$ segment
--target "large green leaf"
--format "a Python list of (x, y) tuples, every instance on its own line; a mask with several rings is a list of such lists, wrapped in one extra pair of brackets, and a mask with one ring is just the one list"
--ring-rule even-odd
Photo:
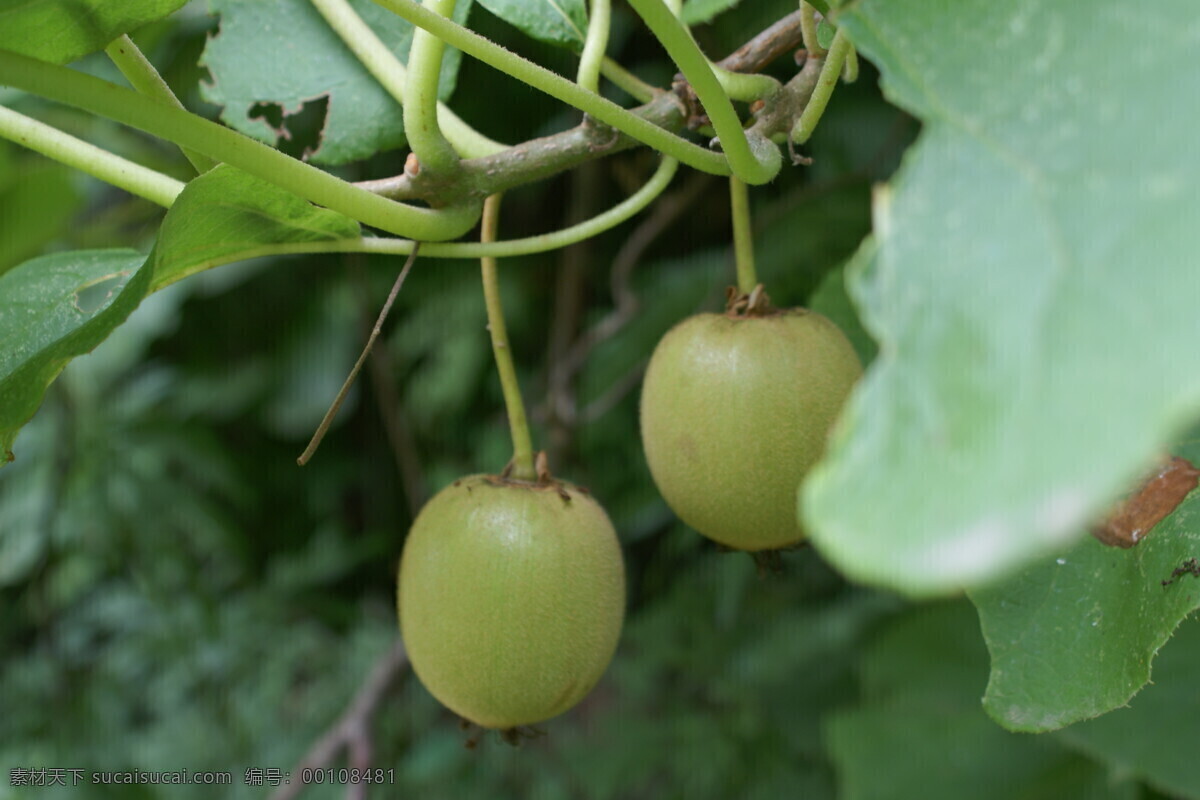
[(266, 182), (227, 165), (221, 165), (189, 182), (164, 219), (152, 257), (155, 267), (152, 290), (156, 290), (187, 276), (214, 266), (259, 255), (270, 244), (356, 238), (361, 233), (357, 222), (336, 212), (317, 207)]
[(1200, 694), (1197, 690), (1197, 677), (1200, 673), (1200, 619), (1192, 619), (1181, 626), (1170, 644), (1156, 663), (1153, 684), (1136, 697), (1129, 708), (1118, 710), (1101, 718), (1070, 727), (1057, 735), (1063, 740), (1092, 756), (1106, 761), (1123, 774), (1137, 775), (1170, 795), (1195, 799), (1200, 797), (1200, 772), (1196, 767), (1196, 722), (1200, 717)]
[[(1014, 730), (1045, 731), (1102, 714), (1125, 704), (1150, 678), (1151, 661), (1181, 620), (1200, 605), (1200, 593), (1185, 578), (1164, 587), (1177, 567), (1200, 554), (1200, 492), (1193, 492), (1132, 549), (1106, 547), (1090, 536), (1066, 552), (1050, 557), (995, 586), (972, 593), (992, 658), (992, 669), (984, 707), (998, 722)], [(1200, 464), (1200, 439), (1197, 435), (1178, 449), (1180, 454)]]
[[(380, 151), (405, 145), (401, 106), (385, 92), (307, 0), (210, 0), (210, 8), (221, 17), (219, 34), (209, 39), (202, 58), (213, 79), (201, 87), (206, 100), (224, 106), (220, 118), (235, 129), (271, 144), (301, 133), (317, 137), (308, 159), (321, 164), (340, 164), (362, 159)], [(402, 62), (406, 62), (413, 32), (412, 25), (368, 0), (351, 0), (352, 7)], [(443, 60), (439, 96), (444, 100), (452, 93), (461, 53), (448, 47)], [(296, 115), (323, 100), (327, 101), (324, 119), (301, 119), (306, 131), (294, 131)], [(464, 23), (471, 5), (470, 0), (458, 0), (454, 17)]]
[(497, 16), (516, 27), (529, 36), (553, 44), (569, 47), (577, 51), (582, 50), (587, 28), (587, 8), (584, 0), (479, 0), (480, 5)]
[(1013, 798), (1136, 798), (1136, 784), (1111, 781), (1102, 766), (1076, 755), (1052, 738), (1022, 736), (1002, 730), (979, 709), (978, 698), (986, 670), (986, 656), (969, 606), (963, 602), (918, 609), (890, 626), (864, 654), (862, 664), (862, 700), (856, 707), (831, 715), (826, 728), (828, 748), (837, 767), (844, 800), (907, 800), (917, 797), (933, 800), (1009, 800)]
[(837, 19), (882, 73), (886, 94), (926, 122), (899, 175), (875, 197), (875, 243), (864, 249), (850, 277), (865, 325), (880, 343), (880, 356), (850, 402), (826, 460), (810, 475), (803, 506), (818, 549), (849, 576), (917, 595), (980, 585), (1077, 539), (1084, 521), (1111, 500), (1200, 409), (1200, 273), (1195, 264), (1200, 174), (1194, 135), (1200, 111), (1200, 71), (1188, 68), (1197, 41), (1192, 0), (1168, 0), (1138, 8), (1137, 36), (1131, 39), (1126, 2), (1102, 2), (865, 0), (848, 6)]
[(64, 252), (36, 258), (0, 275), (0, 465), (13, 459), (12, 448), (17, 432), (35, 413), (49, 384), (72, 358), (90, 351), (127, 317), (148, 291), (152, 270), (144, 254), (126, 249)]
[(0, 49), (7, 49), (47, 61), (64, 64), (106, 47), (111, 41), (152, 21), (165, 17), (185, 4), (188, 0), (0, 0)]

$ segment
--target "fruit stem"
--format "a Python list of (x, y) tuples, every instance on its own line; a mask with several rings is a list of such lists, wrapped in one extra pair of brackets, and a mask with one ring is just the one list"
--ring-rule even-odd
[(749, 295), (758, 284), (755, 265), (750, 212), (747, 185), (737, 177), (731, 175), (729, 179), (732, 223), (733, 229), (736, 272), (739, 293)]
[[(533, 482), (537, 480), (531, 437), (509, 344), (499, 287), (497, 259), (493, 256), (483, 256), (480, 261), (489, 331), (509, 421), (514, 453), (511, 463), (510, 477), (516, 480)], [(502, 195), (498, 193), (490, 196), (485, 200), (482, 219), (481, 241), (485, 243), (496, 241), (499, 213)]]

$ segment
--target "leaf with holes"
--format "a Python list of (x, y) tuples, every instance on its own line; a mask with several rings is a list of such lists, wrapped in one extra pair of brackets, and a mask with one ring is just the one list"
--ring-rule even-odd
[(186, 0), (69, 0), (37, 0), (33, 2), (11, 2), (0, 2), (0, 47), (53, 63), (64, 64), (105, 48), (111, 41), (148, 23), (165, 17), (185, 4)]
[[(211, 10), (220, 15), (220, 31), (208, 41), (201, 62), (209, 70), (212, 80), (201, 87), (205, 99), (222, 106), (221, 119), (235, 129), (316, 163), (334, 165), (364, 159), (379, 151), (401, 147), (406, 143), (401, 106), (387, 94), (307, 0), (211, 0)], [(368, 0), (350, 0), (355, 10), (402, 63), (406, 62), (413, 35), (412, 25)], [(453, 48), (446, 48), (438, 95), (444, 100), (452, 94), (461, 54)], [(471, 6), (470, 0), (456, 2), (455, 20), (464, 22)]]
[(804, 490), (808, 524), (818, 550), (851, 578), (922, 596), (981, 586), (1079, 540), (1087, 523), (1200, 412), (1200, 272), (1196, 266), (1200, 163), (1194, 156), (1200, 106), (1178, 98), (1200, 96), (1200, 71), (1185, 68), (1196, 48), (1193, 0), (1166, 0), (1139, 9), (1139, 46), (1129, 48), (1128, 3), (1111, 0), (1084, 4), (963, 0), (952, 9), (913, 0), (860, 0), (837, 14), (836, 22), (880, 69), (886, 95), (926, 123), (899, 174), (876, 195), (874, 250), (865, 248), (851, 272), (851, 290), (881, 353), (848, 405), (825, 461), (812, 472)]
[(151, 258), (155, 268), (152, 291), (211, 267), (253, 257), (270, 245), (357, 238), (361, 232), (357, 222), (336, 212), (317, 207), (269, 183), (227, 165), (221, 165), (189, 182), (165, 217)]
[(531, 37), (551, 44), (568, 47), (578, 52), (583, 48), (588, 23), (585, 0), (478, 0), (483, 7)]
[(152, 269), (145, 255), (129, 249), (60, 252), (27, 261), (0, 276), (0, 459), (0, 465), (13, 459), (12, 446), (18, 431), (35, 413), (48, 386), (71, 359), (91, 351), (134, 310), (148, 291)]

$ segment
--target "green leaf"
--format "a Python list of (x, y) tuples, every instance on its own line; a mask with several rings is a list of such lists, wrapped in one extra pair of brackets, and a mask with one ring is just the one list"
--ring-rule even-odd
[[(333, 165), (364, 159), (377, 152), (400, 147), (406, 143), (401, 106), (385, 92), (307, 0), (210, 0), (210, 8), (221, 17), (219, 33), (208, 40), (201, 62), (210, 71), (212, 82), (201, 85), (204, 99), (222, 106), (221, 119), (233, 128), (268, 143), (281, 146), (302, 136), (309, 161)], [(406, 63), (413, 32), (412, 25), (368, 0), (351, 0), (351, 5), (402, 63)], [(461, 54), (449, 47), (443, 59), (439, 96), (446, 100), (453, 91)], [(464, 23), (471, 5), (470, 0), (458, 0), (454, 18)]]
[(1178, 68), (1195, 49), (1191, 0), (1171, 0), (1145, 7), (1138, 26), (1148, 34), (1130, 49), (1126, 4), (1111, 0), (1086, 4), (968, 0), (948, 7), (909, 0), (865, 0), (848, 6), (837, 18), (863, 53), (879, 66), (889, 98), (924, 120), (925, 128), (900, 172), (875, 198), (875, 250), (851, 274), (851, 288), (867, 328), (880, 343), (880, 355), (849, 403), (827, 457), (806, 482), (804, 503), (815, 546), (851, 578), (922, 595), (981, 585), (1077, 540), (1087, 519), (1102, 509), (1200, 410), (1200, 272), (1195, 265), (1200, 169), (1194, 153), (1200, 106), (1180, 100), (1200, 95), (1200, 71)]
[(736, 6), (741, 0), (687, 0), (683, 6), (681, 16), (682, 21), (688, 25), (705, 24), (721, 13)]
[(1200, 617), (1183, 624), (1156, 664), (1153, 684), (1138, 695), (1129, 708), (1116, 711), (1099, 719), (1073, 726), (1057, 734), (1062, 740), (1093, 757), (1107, 762), (1115, 772), (1140, 777), (1162, 791), (1178, 797), (1200, 798), (1200, 776), (1195, 763), (1197, 721), (1200, 717), (1200, 693), (1196, 691), (1197, 677), (1200, 673)]
[(838, 774), (844, 800), (907, 800), (918, 797), (934, 800), (1037, 798), (1079, 797), (1136, 799), (1136, 783), (1112, 781), (1102, 767), (1077, 755), (1052, 738), (1013, 735), (994, 724), (979, 707), (978, 696), (986, 669), (986, 657), (969, 604), (955, 603), (917, 609), (891, 625), (868, 649), (862, 660), (862, 702), (856, 707), (829, 716), (825, 737)]
[(148, 23), (165, 17), (185, 4), (187, 0), (29, 0), (0, 0), (0, 48), (59, 64), (68, 63), (90, 53), (104, 49), (111, 41)]
[(0, 460), (0, 465), (14, 459), (11, 449), (18, 430), (34, 415), (48, 386), (71, 359), (92, 350), (137, 307), (149, 288), (152, 267), (144, 254), (125, 249), (63, 252), (32, 259), (0, 276)]
[(585, 39), (588, 22), (585, 0), (477, 0), (484, 8), (519, 29), (527, 35), (541, 41), (556, 45), (568, 47), (576, 51), (581, 50)]
[(338, 213), (315, 206), (269, 183), (226, 165), (220, 165), (188, 183), (165, 216), (152, 257), (155, 267), (152, 290), (156, 290), (202, 270), (261, 254), (273, 244), (357, 238), (360, 234), (359, 223)]
[[(1105, 713), (1126, 703), (1150, 680), (1152, 660), (1181, 620), (1200, 605), (1200, 590), (1183, 577), (1167, 587), (1162, 585), (1183, 562), (1200, 554), (1200, 492), (1193, 492), (1134, 547), (1126, 549), (1104, 546), (1090, 535), (1074, 547), (1033, 566), (995, 586), (972, 593), (992, 658), (992, 671), (984, 702), (986, 710), (999, 722), (1012, 730), (1039, 732), (1058, 728)], [(1181, 455), (1200, 463), (1199, 435), (1178, 450)]]

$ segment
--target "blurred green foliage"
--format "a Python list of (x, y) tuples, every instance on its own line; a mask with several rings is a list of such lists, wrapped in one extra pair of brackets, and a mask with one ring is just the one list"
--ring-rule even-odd
[[(464, 473), (500, 471), (510, 454), (500, 391), (491, 363), (476, 263), (422, 259), (403, 289), (377, 352), (314, 460), (302, 469), (294, 463), (354, 359), (399, 266), (398, 260), (355, 256), (282, 259), (223, 267), (155, 293), (96, 353), (71, 363), (19, 440), (19, 459), (0, 474), (0, 767), (232, 771), (230, 791), (197, 786), (14, 789), (0, 780), (0, 797), (186, 798), (268, 796), (269, 787), (243, 785), (247, 767), (290, 769), (346, 706), (374, 663), (395, 642), (394, 573), (406, 530), (422, 498)], [(1099, 737), (1065, 737), (1040, 744), (997, 728), (978, 706), (988, 670), (976, 621), (963, 605), (910, 610), (899, 599), (846, 584), (809, 549), (786, 554), (783, 574), (760, 579), (746, 556), (723, 553), (675, 520), (654, 490), (637, 437), (637, 378), (659, 336), (689, 313), (718, 308), (733, 267), (724, 183), (711, 178), (642, 254), (624, 287), (640, 300), (639, 310), (570, 369), (581, 338), (613, 311), (610, 277), (623, 245), (647, 214), (579, 248), (501, 262), (511, 340), (539, 445), (550, 449), (555, 473), (589, 487), (609, 511), (625, 545), (630, 592), (626, 631), (610, 672), (583, 704), (516, 749), (488, 736), (476, 748), (410, 674), (403, 675), (376, 715), (374, 766), (394, 769), (396, 784), (371, 791), (371, 797), (684, 798), (879, 797), (871, 788), (902, 764), (928, 798), (961, 798), (983, 774), (1001, 798), (1012, 759), (1042, 759), (1020, 773), (1022, 796), (1160, 797), (1128, 775), (1110, 778)], [(809, 150), (817, 160), (753, 194), (760, 274), (777, 304), (814, 304), (847, 326), (865, 358), (873, 351), (840, 287), (841, 267), (869, 229), (869, 185), (891, 173), (917, 126), (883, 101), (868, 67), (859, 83), (840, 90)], [(0, 150), (0, 194), (5, 208), (48, 209), (28, 225), (0, 215), (0, 270), (36, 253), (78, 247), (151, 244), (156, 210), (8, 146)], [(632, 153), (510, 194), (504, 215), (506, 237), (552, 229), (613, 204), (653, 167), (646, 154)], [(571, 125), (573, 114), (466, 59), (453, 106), (483, 132), (513, 141)], [(198, 107), (196, 58), (213, 23), (194, 4), (137, 37), (193, 109)], [(186, 169), (169, 148), (124, 130), (22, 99), (69, 129), (146, 162)], [(696, 32), (708, 51), (721, 55), (794, 6), (791, 2), (747, 3)], [(645, 78), (664, 84), (672, 72), (660, 51), (619, 7), (612, 52)], [(570, 56), (523, 38), (479, 10), (472, 21), (482, 32), (550, 66), (570, 70)], [(391, 151), (345, 171), (358, 179), (399, 172), (404, 154)], [(966, 741), (966, 772), (940, 748)], [(304, 797), (340, 797), (342, 790), (323, 785)]]

